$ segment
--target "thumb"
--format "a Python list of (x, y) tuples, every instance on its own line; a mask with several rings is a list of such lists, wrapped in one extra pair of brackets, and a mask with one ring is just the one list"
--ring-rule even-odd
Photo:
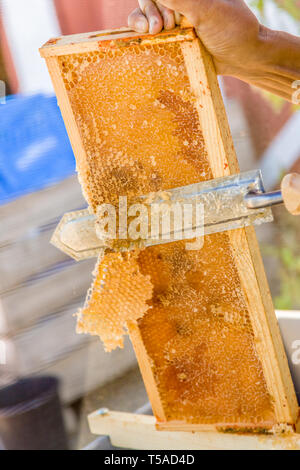
[(300, 215), (300, 175), (296, 173), (292, 173), (285, 176), (282, 181), (281, 186), (282, 193), (285, 205), (287, 209), (291, 214), (296, 215)]

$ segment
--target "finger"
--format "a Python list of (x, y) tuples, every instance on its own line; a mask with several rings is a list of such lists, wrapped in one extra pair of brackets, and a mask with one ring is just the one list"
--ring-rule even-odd
[(160, 32), (163, 28), (164, 25), (163, 22), (162, 16), (159, 10), (153, 2), (154, 1), (148, 0), (139, 0), (140, 7), (147, 19), (149, 24), (149, 32), (152, 34), (156, 34)]
[(163, 6), (158, 2), (157, 3), (157, 7), (159, 10), (162, 16), (164, 23), (164, 28), (167, 30), (173, 29), (175, 26), (175, 18), (174, 11), (173, 11), (168, 8)]
[(128, 26), (135, 31), (143, 33), (148, 32), (149, 28), (148, 20), (147, 19), (140, 8), (137, 8), (129, 15), (128, 20)]
[(289, 212), (294, 215), (300, 215), (300, 175), (295, 173), (284, 176), (282, 181), (281, 188), (284, 201), (286, 207)]
[(175, 12), (175, 23), (176, 25), (180, 25), (182, 20), (182, 16), (179, 12)]
[(161, 4), (176, 12), (178, 12), (190, 20), (195, 17), (195, 11), (199, 10), (199, 14), (203, 8), (204, 10), (211, 4), (211, 0), (203, 0), (196, 2), (196, 0), (160, 0)]

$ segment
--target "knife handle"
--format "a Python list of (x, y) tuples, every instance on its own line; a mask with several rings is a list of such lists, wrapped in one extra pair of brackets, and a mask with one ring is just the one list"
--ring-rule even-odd
[(284, 176), (281, 185), (281, 190), (276, 191), (267, 193), (251, 192), (246, 195), (244, 199), (246, 204), (249, 209), (256, 209), (270, 207), (281, 204), (285, 204), (286, 209), (293, 215), (300, 215), (300, 175), (295, 173)]
[(285, 176), (282, 181), (281, 186), (283, 197), (284, 202), (287, 209), (292, 215), (300, 215), (300, 175), (296, 173), (292, 173)]

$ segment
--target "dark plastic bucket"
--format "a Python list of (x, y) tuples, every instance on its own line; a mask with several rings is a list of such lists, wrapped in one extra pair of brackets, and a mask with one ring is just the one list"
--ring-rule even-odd
[(64, 426), (61, 405), (58, 392), (59, 383), (58, 379), (51, 377), (36, 377), (23, 379), (7, 387), (0, 389), (0, 440), (6, 450), (64, 450), (68, 448), (67, 438)]

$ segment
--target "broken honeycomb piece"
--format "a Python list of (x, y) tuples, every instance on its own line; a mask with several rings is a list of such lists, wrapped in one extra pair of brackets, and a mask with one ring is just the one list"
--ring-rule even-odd
[(123, 337), (128, 323), (135, 323), (148, 310), (149, 306), (147, 302), (152, 296), (153, 287), (149, 276), (141, 275), (136, 259), (138, 253), (128, 253), (122, 254), (114, 253), (110, 253), (99, 259), (94, 274), (95, 278), (92, 287), (88, 293), (85, 305), (78, 313), (77, 329), (78, 333), (86, 333), (99, 336), (103, 342), (106, 351), (110, 351), (118, 347), (123, 347)]

